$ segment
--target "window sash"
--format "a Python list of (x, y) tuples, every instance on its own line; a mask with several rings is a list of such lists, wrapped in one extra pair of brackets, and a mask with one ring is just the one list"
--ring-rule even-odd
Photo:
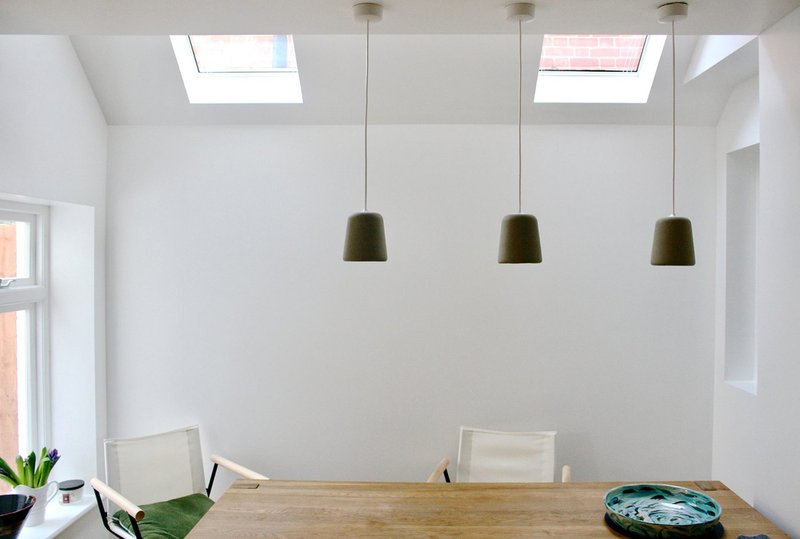
[(47, 246), (49, 219), (49, 209), (45, 206), (32, 205), (0, 200), (0, 219), (27, 222), (30, 228), (30, 237), (28, 245), (30, 276), (16, 280), (8, 287), (0, 289), (0, 313), (22, 311), (26, 313), (21, 321), (27, 334), (24, 340), (18, 342), (18, 346), (24, 347), (27, 358), (25, 365), (18, 365), (19, 427), (19, 448), (21, 452), (38, 451), (50, 440), (49, 328), (48, 323), (48, 266), (49, 262)]
[(25, 264), (29, 269), (29, 276), (15, 279), (10, 286), (0, 289), (0, 304), (19, 300), (7, 300), (3, 298), (3, 293), (15, 289), (26, 287), (46, 286), (47, 276), (45, 269), (47, 262), (47, 252), (45, 248), (49, 223), (49, 210), (46, 206), (21, 204), (8, 201), (0, 200), (0, 220), (16, 221), (26, 223), (29, 228), (29, 235), (28, 244), (25, 248), (28, 256)]

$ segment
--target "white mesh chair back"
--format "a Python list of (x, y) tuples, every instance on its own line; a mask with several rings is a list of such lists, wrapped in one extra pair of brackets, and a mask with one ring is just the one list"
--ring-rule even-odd
[(457, 481), (462, 482), (553, 482), (555, 462), (555, 431), (537, 432), (507, 432), (461, 427), (457, 471)]
[(107, 484), (138, 505), (171, 499), (195, 493), (205, 493), (203, 465), (198, 425), (160, 434), (128, 439), (109, 439), (105, 441), (106, 474)]

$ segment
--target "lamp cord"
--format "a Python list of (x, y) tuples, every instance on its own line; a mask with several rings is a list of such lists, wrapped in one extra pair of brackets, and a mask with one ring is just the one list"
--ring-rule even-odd
[(366, 58), (365, 81), (365, 98), (364, 121), (364, 211), (367, 212), (367, 196), (368, 192), (367, 185), (368, 153), (368, 139), (367, 135), (368, 117), (369, 91), (369, 36), (370, 38), (369, 25), (370, 21), (367, 18), (366, 25)]
[(675, 39), (675, 21), (671, 20), (672, 34), (671, 38), (672, 52), (672, 216), (675, 216), (676, 198), (676, 112), (676, 78)]
[(521, 137), (522, 95), (522, 19), (518, 20), (519, 50), (519, 61), (518, 84), (518, 213), (522, 213), (521, 207), (522, 189), (522, 156)]

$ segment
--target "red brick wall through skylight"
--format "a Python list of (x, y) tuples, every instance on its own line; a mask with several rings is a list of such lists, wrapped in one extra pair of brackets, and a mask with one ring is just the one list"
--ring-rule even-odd
[(647, 35), (545, 35), (539, 69), (541, 71), (585, 71), (626, 72), (637, 71)]

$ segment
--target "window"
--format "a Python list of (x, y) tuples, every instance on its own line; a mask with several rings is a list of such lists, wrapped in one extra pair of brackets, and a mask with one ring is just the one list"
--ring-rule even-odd
[(296, 72), (297, 70), (293, 39), (291, 35), (195, 35), (189, 37), (198, 72), (203, 73), (257, 73), (280, 72)]
[(35, 250), (35, 216), (27, 214), (10, 212), (6, 211), (0, 214), (0, 240), (2, 247), (0, 254), (0, 278), (4, 280), (2, 286), (8, 286), (13, 282), (28, 285), (33, 284), (34, 280), (31, 269)]
[(195, 104), (295, 103), (303, 103), (293, 39), (292, 35), (182, 35), (170, 37), (189, 102)]
[(17, 454), (31, 451), (41, 446), (47, 438), (48, 419), (46, 415), (47, 373), (46, 319), (47, 311), (47, 246), (48, 208), (39, 206), (23, 205), (0, 201), (0, 308), (0, 433), (0, 455), (7, 460), (15, 458)]
[(637, 72), (647, 36), (643, 35), (544, 35), (539, 71), (548, 71), (573, 72), (577, 71), (606, 72)]
[(545, 35), (534, 101), (540, 103), (646, 103), (665, 42), (665, 36), (649, 35)]

